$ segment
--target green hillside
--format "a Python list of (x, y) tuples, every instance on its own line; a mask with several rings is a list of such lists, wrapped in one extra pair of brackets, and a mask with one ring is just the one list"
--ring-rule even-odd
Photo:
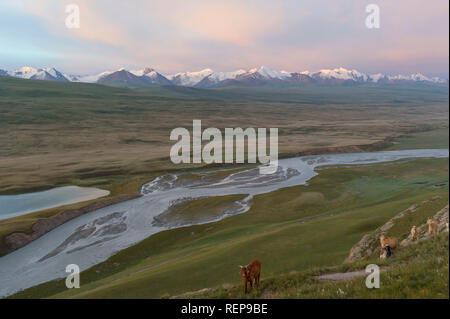
[[(414, 299), (449, 299), (449, 237), (448, 232), (439, 235), (435, 238), (429, 239), (407, 247), (401, 250), (391, 259), (384, 261), (377, 259), (368, 260), (351, 264), (340, 265), (336, 267), (320, 268), (272, 277), (262, 281), (259, 289), (252, 290), (249, 294), (244, 295), (242, 285), (237, 285), (232, 287), (213, 289), (205, 293), (193, 293), (186, 295), (192, 298), (301, 298), (307, 299), (312, 298), (317, 299), (321, 298), (332, 299), (365, 298)], [(368, 289), (365, 284), (367, 274), (347, 280), (336, 281), (322, 280), (317, 279), (316, 276), (331, 273), (346, 273), (357, 270), (364, 270), (368, 264), (376, 264), (381, 267), (382, 271), (380, 275), (380, 289)]]

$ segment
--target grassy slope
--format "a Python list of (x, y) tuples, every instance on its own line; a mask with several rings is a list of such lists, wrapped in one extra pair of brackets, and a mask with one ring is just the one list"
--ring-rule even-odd
[[(442, 197), (424, 206), (423, 216), (429, 216), (444, 206), (448, 201), (448, 159), (424, 159), (420, 160), (344, 168), (331, 168), (324, 170), (311, 181), (310, 185), (287, 188), (268, 194), (257, 196), (250, 212), (228, 218), (216, 223), (181, 228), (159, 233), (134, 246), (120, 252), (105, 262), (83, 272), (81, 276), (82, 288), (75, 290), (66, 290), (62, 280), (53, 281), (24, 291), (15, 297), (78, 297), (85, 298), (108, 297), (117, 298), (134, 297), (139, 298), (168, 296), (209, 287), (229, 286), (239, 284), (238, 265), (243, 264), (256, 257), (262, 260), (264, 267), (264, 278), (313, 268), (340, 264), (347, 255), (349, 250), (364, 234), (373, 230), (401, 211), (412, 205), (437, 195)], [(433, 186), (445, 182), (446, 186), (440, 187)]]
[[(449, 233), (443, 233), (438, 236), (398, 250), (394, 258), (383, 261), (375, 259), (349, 264), (340, 265), (336, 268), (320, 268), (273, 277), (262, 280), (259, 289), (252, 290), (247, 296), (243, 294), (241, 285), (225, 288), (219, 288), (206, 293), (194, 295), (195, 298), (418, 298), (449, 298)], [(312, 277), (326, 273), (344, 272), (363, 269), (370, 264), (376, 264), (387, 269), (380, 274), (380, 289), (367, 289), (365, 282), (366, 276), (338, 282), (321, 281)]]

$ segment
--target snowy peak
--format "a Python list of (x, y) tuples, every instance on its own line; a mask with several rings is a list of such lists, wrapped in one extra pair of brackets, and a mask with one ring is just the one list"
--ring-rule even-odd
[(27, 66), (25, 66), (14, 70), (8, 73), (12, 76), (17, 77), (18, 77), (26, 79), (30, 79), (33, 76), (39, 72), (39, 70), (35, 68)]
[(138, 70), (131, 70), (130, 72), (137, 76), (153, 76), (157, 74), (157, 73), (153, 68), (145, 67), (144, 69)]
[(345, 81), (366, 82), (369, 77), (365, 74), (358, 71), (354, 69), (351, 70), (341, 67), (333, 69), (324, 69), (320, 70), (311, 76), (316, 79), (327, 80), (340, 80)]
[(443, 83), (445, 83), (445, 80), (436, 77), (432, 78), (427, 77), (420, 73), (416, 73), (408, 76), (404, 75), (388, 76), (389, 80), (396, 81), (405, 81), (424, 82)]
[(25, 66), (14, 70), (8, 73), (10, 76), (17, 77), (25, 79), (42, 80), (65, 82), (70, 81), (63, 74), (54, 68), (49, 68), (37, 69), (29, 66)]
[(98, 74), (90, 75), (66, 75), (66, 77), (70, 78), (74, 82), (94, 83), (98, 82), (98, 80), (105, 76), (110, 75), (108, 74), (114, 73), (111, 71), (106, 71)]
[(255, 80), (284, 79), (289, 77), (290, 73), (283, 71), (277, 71), (262, 65), (261, 67), (248, 70), (239, 69), (234, 71), (224, 72), (214, 72), (212, 69), (208, 68), (195, 72), (190, 72), (178, 73), (168, 77), (174, 85), (205, 87), (210, 87), (225, 81), (230, 82), (230, 80), (243, 81), (244, 80), (250, 81), (251, 79)]
[(45, 68), (37, 73), (34, 77), (39, 77), (39, 79), (47, 79), (48, 76), (50, 76), (50, 80), (62, 82), (66, 82), (69, 81), (63, 74), (54, 68)]
[(208, 78), (211, 80), (217, 82), (215, 83), (229, 79), (233, 79), (242, 74), (246, 73), (246, 71), (242, 69), (239, 69), (239, 70), (228, 72), (215, 72), (209, 75)]
[(212, 74), (214, 70), (207, 68), (200, 71), (194, 72), (186, 72), (174, 74), (167, 77), (173, 84), (183, 86), (194, 86), (206, 77)]
[(246, 75), (257, 75), (265, 79), (282, 79), (286, 78), (290, 76), (290, 73), (285, 71), (277, 71), (265, 66), (260, 66), (262, 67), (250, 69), (247, 73)]
[(444, 84), (448, 82), (448, 80), (442, 79), (438, 77), (434, 77), (430, 79), (432, 80), (431, 81), (434, 83), (440, 84)]
[(239, 76), (246, 73), (248, 71), (241, 69), (239, 69), (239, 70), (227, 72), (214, 72), (209, 75), (205, 77), (194, 86), (203, 88), (216, 86), (217, 84), (222, 82), (225, 81), (234, 79)]
[(420, 73), (415, 73), (410, 76), (413, 81), (431, 81), (431, 79), (427, 77)]

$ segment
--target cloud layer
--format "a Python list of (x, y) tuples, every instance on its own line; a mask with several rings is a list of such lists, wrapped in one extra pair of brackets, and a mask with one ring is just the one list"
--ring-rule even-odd
[[(448, 71), (449, 22), (448, 20), (448, 0), (386, 0), (372, 1), (380, 6), (381, 29), (367, 29), (365, 25), (367, 3), (359, 0), (283, 0), (279, 1), (261, 0), (197, 0), (133, 1), (77, 0), (66, 1), (56, 0), (4, 0), (0, 5), (0, 35), (4, 41), (0, 49), (1, 68), (14, 67), (24, 64), (39, 66), (52, 65), (70, 72), (89, 72), (126, 67), (132, 68), (150, 66), (167, 73), (210, 67), (219, 71), (263, 65), (290, 71), (316, 70), (320, 68), (341, 66), (357, 68), (367, 72), (386, 72), (397, 73), (420, 72), (432, 75), (446, 75)], [(65, 6), (71, 2), (80, 6), (81, 29), (66, 29), (64, 21), (66, 17)]]

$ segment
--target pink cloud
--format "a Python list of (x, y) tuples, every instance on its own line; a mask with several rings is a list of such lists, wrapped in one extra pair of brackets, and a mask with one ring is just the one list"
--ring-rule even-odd
[[(67, 54), (79, 62), (91, 65), (93, 60), (104, 64), (104, 68), (132, 65), (137, 66), (149, 65), (170, 72), (207, 67), (222, 70), (251, 67), (262, 64), (277, 68), (295, 71), (339, 66), (356, 67), (372, 71), (374, 66), (388, 65), (413, 71), (427, 71), (414, 69), (419, 61), (431, 60), (429, 72), (439, 72), (448, 65), (448, 0), (378, 0), (381, 10), (381, 30), (369, 30), (364, 27), (365, 4), (356, 0), (316, 1), (285, 0), (279, 1), (249, 0), (245, 1), (229, 0), (202, 1), (196, 0), (145, 1), (141, 0), (115, 2), (103, 0), (21, 0), (10, 4), (22, 11), (40, 18), (48, 27), (48, 33), (66, 37), (66, 41), (80, 40), (79, 50)], [(67, 3), (77, 3), (81, 10), (81, 30), (69, 30), (64, 27), (65, 12), (64, 8)], [(57, 43), (53, 46), (65, 52), (65, 43)], [(93, 57), (91, 47), (101, 51)], [(107, 46), (98, 48), (99, 43)]]

